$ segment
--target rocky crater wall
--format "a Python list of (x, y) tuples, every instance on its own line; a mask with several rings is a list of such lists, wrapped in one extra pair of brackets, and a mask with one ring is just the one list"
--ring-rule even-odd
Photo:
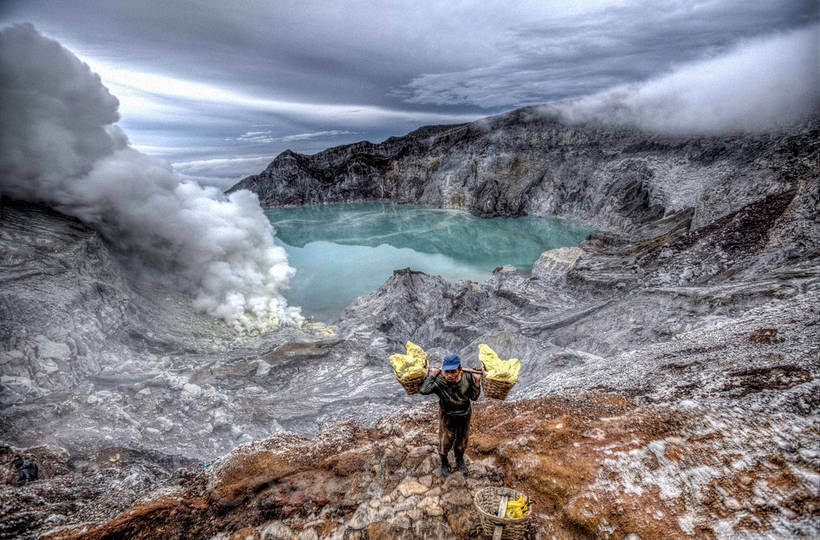
[(570, 218), (607, 230), (624, 231), (687, 208), (696, 208), (695, 226), (704, 224), (766, 194), (786, 190), (792, 177), (816, 161), (818, 132), (817, 120), (789, 135), (702, 137), (675, 137), (655, 135), (631, 129), (587, 125), (567, 126), (539, 107), (528, 107), (468, 124), (424, 127), (402, 137), (392, 137), (379, 144), (364, 142), (332, 148), (310, 156), (285, 150), (260, 174), (247, 177), (228, 190), (248, 189), (258, 194), (263, 205), (270, 206), (381, 199), (439, 207), (462, 208), (480, 216), (552, 215)]

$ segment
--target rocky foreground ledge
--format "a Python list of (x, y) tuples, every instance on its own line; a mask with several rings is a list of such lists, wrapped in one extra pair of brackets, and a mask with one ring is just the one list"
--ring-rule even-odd
[[(509, 403), (482, 399), (475, 409), (474, 428), (467, 455), (471, 473), (441, 477), (435, 448), (437, 423), (434, 405), (409, 407), (386, 417), (371, 429), (343, 423), (308, 439), (285, 433), (241, 446), (209, 466), (189, 469), (143, 495), (121, 513), (104, 506), (110, 498), (101, 493), (84, 511), (97, 519), (51, 530), (41, 537), (53, 540), (112, 538), (340, 538), (384, 539), (403, 538), (477, 538), (481, 530), (472, 497), (481, 487), (504, 484), (522, 490), (536, 501), (527, 538), (698, 538), (764, 536), (810, 536), (816, 532), (818, 511), (816, 449), (805, 437), (813, 428), (808, 421), (781, 426), (764, 419), (749, 419), (743, 410), (712, 409), (690, 402), (678, 407), (638, 404), (636, 399), (602, 390), (576, 395), (564, 394)], [(62, 484), (58, 467), (50, 479), (23, 487), (24, 498), (38, 499), (43, 515), (71, 502), (72, 491)], [(128, 455), (107, 463), (110, 476), (127, 463)]]

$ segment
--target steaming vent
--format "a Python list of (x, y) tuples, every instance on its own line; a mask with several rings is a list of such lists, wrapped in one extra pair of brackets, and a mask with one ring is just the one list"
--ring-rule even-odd
[(273, 244), (273, 229), (259, 205), (257, 195), (245, 190), (225, 196), (218, 189), (182, 181), (166, 162), (141, 153), (130, 147), (126, 135), (117, 127), (119, 103), (87, 65), (55, 41), (40, 35), (29, 23), (0, 30), (0, 98), (3, 112), (0, 116), (0, 195), (45, 204), (91, 224), (122, 251), (135, 253), (143, 267), (174, 276), (193, 297), (194, 308), (226, 321), (238, 330), (246, 331), (299, 322), (301, 317), (297, 309), (288, 306), (281, 294), (293, 273), (283, 249)]

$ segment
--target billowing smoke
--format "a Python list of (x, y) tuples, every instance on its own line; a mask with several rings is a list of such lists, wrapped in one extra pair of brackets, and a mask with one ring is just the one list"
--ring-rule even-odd
[(717, 134), (743, 132), (749, 133), (780, 130), (806, 119), (820, 109), (820, 26), (815, 25), (789, 33), (742, 43), (721, 56), (685, 65), (667, 75), (641, 83), (623, 86), (585, 97), (544, 107), (544, 113), (557, 114), (570, 123), (600, 122), (610, 124), (635, 126), (650, 131), (671, 134)]
[(294, 271), (287, 263), (285, 251), (273, 244), (273, 229), (261, 209), (255, 194), (242, 190), (225, 197), (219, 190), (181, 181), (166, 162), (144, 155), (130, 147), (124, 134), (114, 123), (118, 121), (118, 103), (88, 66), (54, 40), (43, 37), (30, 24), (12, 26), (0, 31), (0, 195), (47, 204), (90, 223), (125, 250), (139, 253), (145, 261), (181, 276), (195, 296), (194, 306), (244, 331), (300, 321), (298, 310), (289, 308), (280, 294)]

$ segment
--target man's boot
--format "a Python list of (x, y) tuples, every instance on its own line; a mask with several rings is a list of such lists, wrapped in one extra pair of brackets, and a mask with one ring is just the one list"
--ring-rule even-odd
[(447, 455), (441, 455), (440, 453), (441, 461), (441, 470), (442, 476), (447, 477), (450, 473), (450, 467)]
[(459, 471), (463, 473), (465, 475), (467, 475), (468, 471), (468, 469), (464, 461), (464, 457), (463, 454), (461, 455), (456, 455), (456, 465)]

